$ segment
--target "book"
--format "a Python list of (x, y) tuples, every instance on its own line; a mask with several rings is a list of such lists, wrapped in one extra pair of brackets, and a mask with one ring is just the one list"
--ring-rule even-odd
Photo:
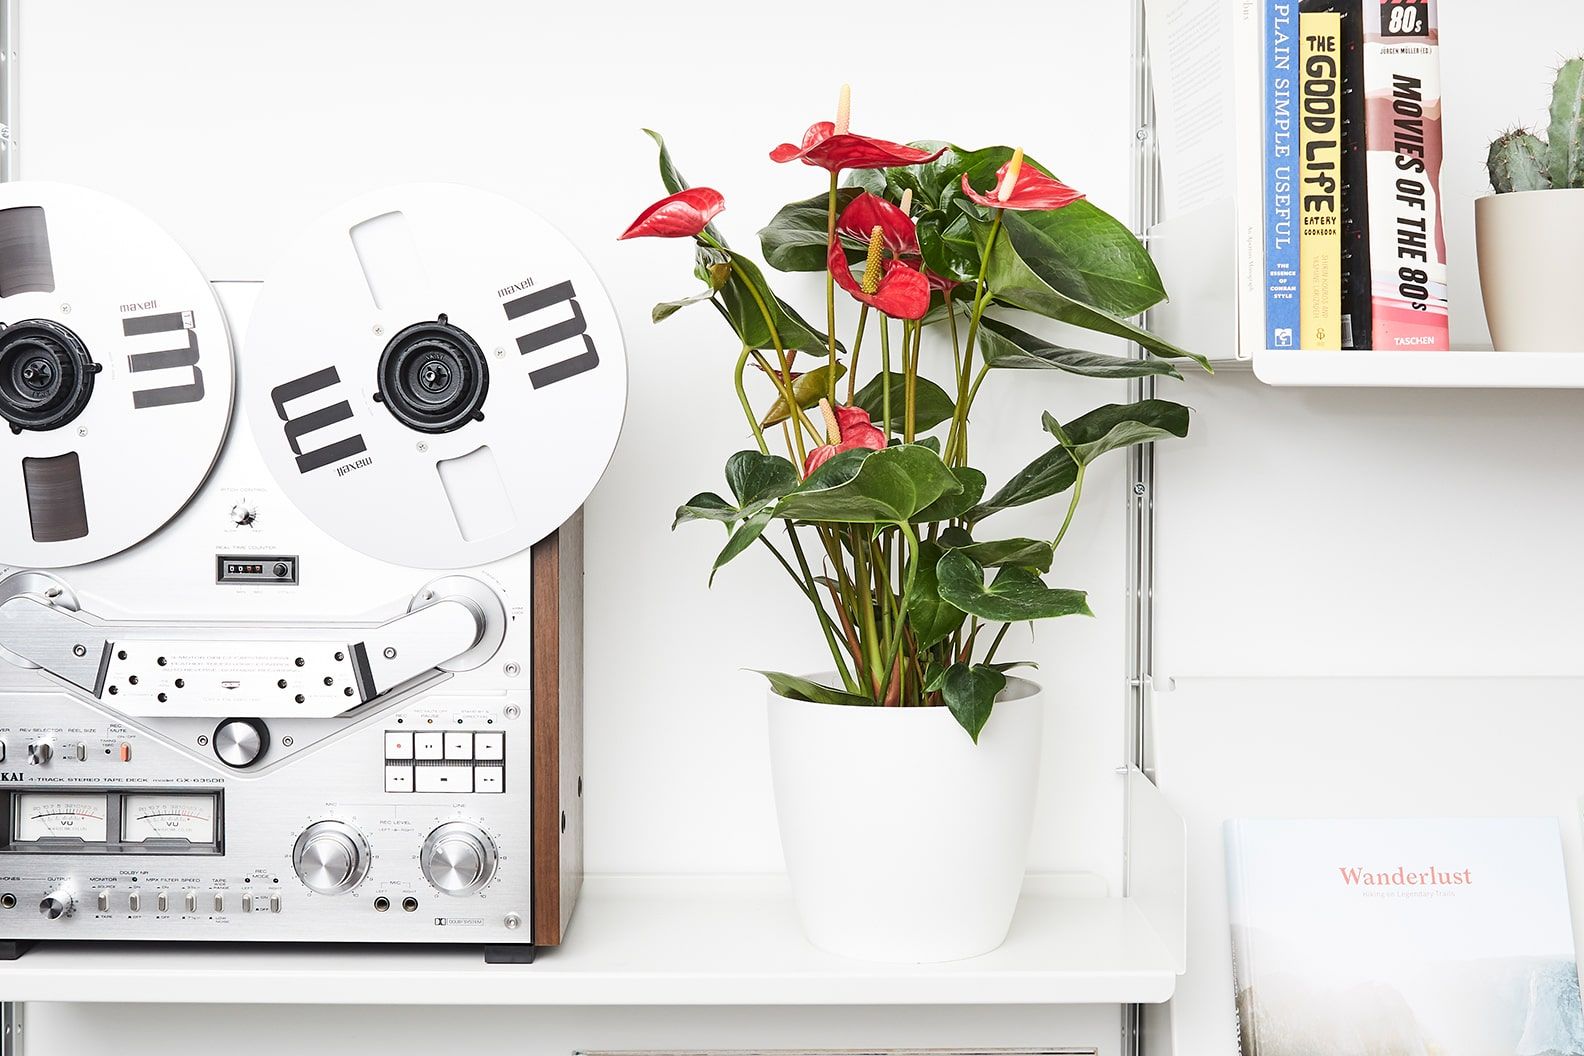
[(1363, 17), (1365, 0), (1300, 0), (1301, 11), (1334, 12), (1341, 17), (1341, 137), (1342, 151), (1341, 348), (1353, 351), (1372, 348), (1372, 290), (1369, 240), (1366, 112), (1363, 58)]
[(1262, 120), (1264, 124), (1264, 240), (1265, 348), (1290, 349), (1299, 347), (1299, 264), (1295, 207), (1297, 140), (1295, 88), (1297, 55), (1298, 7), (1292, 0), (1266, 0), (1262, 29), (1264, 86)]
[(1478, 1054), (1584, 1054), (1584, 1027), (1559, 827), (1555, 818), (1417, 820), (1234, 820), (1225, 824), (1228, 888), (1239, 1039), (1242, 1056), (1300, 1056), (1353, 1053)]
[(1369, 222), (1372, 281), (1373, 347), (1385, 350), (1445, 350), (1448, 346), (1447, 262), (1441, 191), (1443, 159), (1438, 19), (1435, 0), (1365, 0), (1364, 47)]
[(1342, 206), (1341, 152), (1341, 17), (1333, 12), (1300, 12), (1299, 133), (1299, 171), (1300, 339), (1303, 349), (1326, 350), (1341, 349)]

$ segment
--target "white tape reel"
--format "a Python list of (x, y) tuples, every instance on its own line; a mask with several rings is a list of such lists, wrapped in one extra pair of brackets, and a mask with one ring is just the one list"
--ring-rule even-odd
[(460, 186), (416, 185), (381, 190), (344, 205), (314, 223), (279, 261), (257, 300), (247, 338), (244, 396), (259, 447), (282, 489), (320, 528), (368, 556), (414, 568), (479, 566), (524, 550), (560, 526), (585, 500), (608, 464), (620, 431), (626, 396), (625, 354), (615, 311), (591, 267), (563, 236), (534, 214), (505, 198)]
[(181, 510), (208, 476), (226, 436), (232, 407), (233, 365), (228, 330), (211, 287), (180, 247), (143, 213), (98, 192), (57, 183), (0, 183), (0, 415), (0, 564), (53, 568), (83, 564), (118, 553), (150, 536)]

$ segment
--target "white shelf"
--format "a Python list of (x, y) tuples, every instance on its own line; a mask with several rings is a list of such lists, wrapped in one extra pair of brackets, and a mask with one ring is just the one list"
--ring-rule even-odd
[(804, 941), (782, 878), (590, 878), (586, 883), (564, 949), (543, 951), (535, 965), (485, 965), (478, 948), (359, 947), (354, 948), (221, 945), (44, 944), (0, 968), (0, 1001), (304, 1004), (531, 1005), (627, 1006), (668, 1005), (1158, 1004), (1173, 996), (1179, 966), (1167, 943), (1134, 899), (1105, 897), (1102, 880), (1088, 876), (1030, 877), (1005, 946), (976, 960), (925, 966), (876, 965), (824, 954)]
[(1309, 387), (1437, 388), (1584, 388), (1584, 355), (1561, 352), (1503, 352), (1480, 350), (1435, 352), (1266, 350), (1255, 352), (1253, 368), (1258, 379), (1272, 386)]

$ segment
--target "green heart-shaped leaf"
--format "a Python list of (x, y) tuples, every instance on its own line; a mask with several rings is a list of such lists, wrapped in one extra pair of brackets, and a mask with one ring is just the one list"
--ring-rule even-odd
[(800, 481), (799, 473), (794, 465), (784, 457), (764, 454), (754, 449), (734, 453), (727, 461), (725, 473), (729, 487), (743, 509), (753, 507), (784, 496), (796, 488)]
[(970, 541), (956, 546), (943, 535), (942, 542), (950, 548), (968, 557), (984, 568), (1008, 566), (1015, 566), (1045, 572), (1050, 570), (1054, 553), (1049, 541), (1024, 538), (979, 542)]
[(953, 217), (938, 208), (925, 213), (917, 219), (916, 228), (922, 259), (927, 269), (935, 275), (961, 283), (971, 283), (976, 280), (981, 258), (968, 219), (960, 213)]
[(1050, 588), (1034, 573), (1016, 566), (1003, 567), (989, 586), (984, 583), (984, 568), (961, 551), (950, 551), (942, 557), (937, 567), (940, 594), (944, 599), (966, 612), (994, 622), (1016, 622), (1045, 619), (1071, 615), (1093, 615), (1082, 591)]
[(1126, 378), (1162, 375), (1181, 378), (1180, 372), (1168, 361), (1154, 357), (1142, 358), (1121, 357), (1057, 346), (995, 319), (983, 318), (978, 336), (979, 350), (986, 364), (994, 369), (1054, 369), (1081, 376), (1104, 378)]
[(848, 706), (875, 706), (875, 702), (868, 698), (823, 686), (806, 679), (775, 671), (759, 671), (770, 683), (776, 694), (792, 699), (824, 704)]
[(989, 666), (958, 663), (948, 668), (941, 680), (940, 692), (948, 709), (976, 743), (992, 711), (996, 698), (1005, 688), (1006, 676)]
[(712, 567), (709, 579), (711, 586), (716, 573), (721, 568), (750, 547), (762, 535), (772, 516), (772, 510), (765, 509), (760, 511), (745, 521), (731, 533), (726, 545), (717, 557)]
[[(1143, 435), (1127, 423), (1131, 422), (1146, 429), (1161, 428), (1166, 436), (1185, 436), (1188, 428), (1187, 409), (1167, 401), (1143, 401), (1137, 404), (1102, 406), (1059, 428), (1068, 435), (1067, 443), (1080, 453), (1089, 452), (1090, 461), (1104, 450), (1114, 450), (1113, 442), (1127, 439), (1129, 434)], [(1066, 491), (1076, 480), (1078, 465), (1066, 446), (1059, 445), (1036, 458), (990, 498), (967, 512), (966, 520), (979, 521), (998, 511), (1031, 503)]]
[[(958, 467), (951, 470), (960, 487), (959, 491), (944, 495), (916, 515), (914, 520), (921, 523), (937, 523), (959, 518), (978, 503), (987, 487), (987, 479), (981, 471), (968, 467)], [(926, 438), (921, 444), (927, 443), (935, 438)]]
[[(821, 194), (810, 198), (784, 206), (758, 234), (765, 263), (782, 272), (823, 272), (827, 266), (829, 194)], [(862, 193), (857, 187), (847, 187), (837, 191), (837, 214)], [(864, 253), (848, 249), (847, 255), (850, 262), (856, 263), (864, 259)]]
[(809, 324), (792, 308), (776, 297), (758, 266), (744, 255), (701, 245), (697, 250), (696, 273), (704, 276), (724, 261), (731, 264), (730, 274), (713, 302), (744, 345), (756, 349), (773, 348), (775, 343), (765, 317), (767, 312), (774, 325), (782, 349), (824, 353), (828, 346), (828, 339)]
[(706, 520), (730, 523), (742, 518), (739, 508), (714, 493), (702, 493), (695, 496), (678, 508), (672, 526), (673, 531), (679, 524), (689, 521)]
[[(926, 431), (950, 419), (955, 411), (955, 402), (938, 384), (920, 376), (916, 381), (915, 396), (915, 428), (919, 431)], [(884, 401), (884, 374), (878, 374), (854, 395), (853, 404), (867, 411), (877, 427), (881, 424)], [(891, 415), (893, 432), (902, 433), (902, 420), (905, 409), (905, 374), (891, 371)]]
[(1188, 434), (1190, 413), (1183, 405), (1161, 400), (1148, 400), (1126, 405), (1106, 405), (1063, 427), (1048, 413), (1043, 416), (1045, 428), (1058, 438), (1080, 464), (1088, 465), (1101, 455), (1110, 451), (1168, 438), (1183, 438)]
[(776, 515), (789, 520), (844, 523), (904, 523), (942, 496), (960, 489), (956, 478), (935, 452), (918, 445), (900, 445), (879, 451), (842, 453), (865, 455), (850, 478), (828, 485), (832, 478), (816, 473), (776, 506)]

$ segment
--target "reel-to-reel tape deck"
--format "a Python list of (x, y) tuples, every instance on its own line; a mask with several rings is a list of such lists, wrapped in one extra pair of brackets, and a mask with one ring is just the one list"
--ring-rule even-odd
[[(27, 182), (0, 185), (0, 895), (0, 954), (39, 939), (475, 943), (493, 960), (530, 960), (535, 947), (559, 943), (581, 879), (581, 505), (612, 455), (625, 404), (625, 359), (616, 315), (590, 267), (553, 228), (509, 200), (455, 186), (411, 186), (370, 193), (311, 224), (263, 283), (207, 283), (180, 248), (143, 215), (95, 191)], [(249, 320), (235, 370), (228, 321)]]

